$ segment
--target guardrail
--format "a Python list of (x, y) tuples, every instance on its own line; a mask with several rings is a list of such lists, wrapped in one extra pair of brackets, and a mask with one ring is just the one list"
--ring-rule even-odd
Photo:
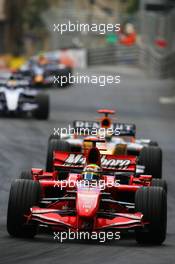
[(88, 65), (92, 65), (109, 64), (113, 65), (122, 64), (138, 64), (139, 58), (139, 50), (137, 45), (132, 46), (128, 47), (120, 45), (112, 46), (113, 45), (105, 47), (99, 48), (92, 48), (88, 49)]
[(147, 72), (148, 76), (152, 77), (161, 78), (174, 78), (175, 74), (175, 51), (168, 54), (166, 53), (161, 53), (153, 48), (154, 47), (149, 47), (145, 45), (136, 45), (129, 47), (119, 45), (115, 46), (109, 46), (101, 48), (94, 48), (88, 49), (87, 55), (88, 61), (88, 66), (95, 65), (110, 65), (129, 64), (141, 67)]

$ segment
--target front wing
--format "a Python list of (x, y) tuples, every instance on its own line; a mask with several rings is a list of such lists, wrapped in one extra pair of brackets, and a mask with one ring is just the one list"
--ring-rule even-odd
[[(32, 209), (31, 207), (31, 213), (29, 217), (28, 215), (28, 221), (36, 221), (40, 224), (44, 224), (65, 230), (69, 229), (74, 230), (82, 230), (83, 228), (83, 224), (84, 222), (88, 222), (88, 219), (79, 219), (79, 217), (75, 215), (66, 215), (62, 214), (61, 210), (53, 209), (46, 209), (37, 207), (33, 207)], [(139, 213), (115, 213), (111, 218), (107, 218), (99, 216), (100, 217), (97, 216), (94, 220), (93, 230), (96, 231), (112, 229), (131, 229), (137, 227), (143, 227), (147, 223), (143, 221), (143, 214)]]

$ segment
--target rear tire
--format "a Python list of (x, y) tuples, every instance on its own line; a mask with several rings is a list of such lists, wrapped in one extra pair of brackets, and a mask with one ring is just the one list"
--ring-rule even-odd
[(49, 96), (45, 94), (38, 94), (36, 97), (36, 104), (38, 104), (38, 108), (35, 110), (34, 114), (37, 119), (43, 120), (47, 120), (49, 116)]
[(153, 178), (152, 181), (151, 186), (160, 187), (161, 187), (165, 190), (166, 194), (168, 190), (167, 183), (166, 181), (161, 179), (157, 179)]
[(26, 219), (24, 215), (30, 212), (30, 208), (35, 205), (38, 205), (40, 200), (41, 191), (40, 184), (37, 182), (26, 180), (15, 180), (12, 184), (11, 186), (8, 205), (7, 222), (7, 229), (8, 233), (12, 236), (19, 237), (26, 237), (31, 238), (35, 236), (37, 231), (37, 225), (36, 223), (26, 224)]
[(158, 147), (159, 146), (158, 142), (154, 141), (150, 141), (149, 143), (149, 147), (150, 146)]
[(166, 237), (167, 214), (167, 195), (163, 188), (159, 187), (144, 187), (137, 190), (135, 198), (135, 208), (136, 212), (140, 212), (144, 214), (143, 215), (144, 220), (149, 222), (148, 226), (143, 229), (136, 229), (136, 241), (139, 243), (150, 243), (159, 245), (162, 244)]
[(159, 147), (155, 147), (152, 146), (148, 147), (144, 147), (141, 151), (139, 155), (139, 164), (145, 166), (145, 170), (144, 174), (152, 175), (154, 179), (155, 178), (162, 178), (162, 152), (160, 148)]
[(54, 139), (59, 140), (60, 139), (60, 135), (57, 135), (51, 134), (48, 140), (49, 141)]
[(30, 171), (23, 171), (21, 174), (20, 179), (31, 180), (33, 179), (32, 175)]
[(53, 139), (48, 142), (47, 156), (46, 163), (46, 171), (48, 172), (52, 172), (53, 170), (53, 152), (56, 151), (61, 151), (70, 152), (71, 150), (70, 144), (68, 142), (60, 140)]

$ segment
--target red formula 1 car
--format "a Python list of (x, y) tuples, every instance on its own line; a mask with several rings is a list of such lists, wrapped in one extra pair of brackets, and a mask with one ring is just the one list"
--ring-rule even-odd
[(160, 244), (165, 240), (166, 234), (167, 205), (166, 186), (165, 181), (158, 179), (154, 179), (149, 175), (136, 175), (136, 161), (137, 157), (124, 155), (125, 156), (108, 155), (100, 154), (99, 150), (96, 146), (97, 138), (90, 138), (86, 140), (93, 142), (93, 147), (86, 152), (82, 153), (71, 153), (62, 151), (55, 151), (53, 163), (54, 168), (53, 172), (47, 172), (40, 169), (32, 169), (30, 173), (22, 173), (21, 178), (13, 182), (11, 187), (8, 207), (7, 224), (7, 229), (10, 235), (18, 237), (32, 237), (36, 235), (38, 226), (43, 225), (59, 232), (71, 230), (73, 232), (85, 231), (90, 233), (93, 232), (113, 232), (134, 229), (136, 234), (136, 240), (140, 243), (150, 243)]

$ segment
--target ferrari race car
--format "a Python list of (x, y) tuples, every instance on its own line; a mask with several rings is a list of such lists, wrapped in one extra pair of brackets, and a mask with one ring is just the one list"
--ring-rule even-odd
[[(145, 167), (145, 174), (151, 174), (155, 178), (162, 178), (162, 151), (158, 145), (158, 143), (149, 139), (136, 139), (136, 125), (134, 124), (114, 122), (109, 118), (109, 114), (114, 114), (114, 110), (102, 109), (97, 112), (105, 115), (98, 121), (87, 121), (77, 120), (73, 122), (74, 134), (61, 134), (61, 139), (59, 134), (51, 135), (49, 139), (48, 146), (46, 166), (47, 171), (51, 171), (51, 165), (53, 151), (57, 149), (63, 149), (67, 151), (83, 151), (84, 145), (84, 138), (92, 134), (93, 135), (94, 131), (99, 131), (98, 137), (107, 139), (104, 146), (104, 143), (100, 144), (101, 153), (112, 154), (123, 154), (134, 155), (138, 156), (138, 164)], [(102, 147), (103, 145), (105, 150), (104, 151)], [(104, 133), (100, 134), (100, 131)]]
[(28, 81), (23, 79), (19, 79), (15, 76), (12, 75), (8, 80), (1, 80), (0, 83), (0, 115), (3, 116), (24, 116), (28, 115), (29, 116), (33, 115), (32, 116), (38, 119), (48, 119), (49, 113), (49, 99), (48, 95), (44, 94), (40, 94), (35, 90), (30, 89), (30, 86)]
[(22, 173), (21, 178), (13, 182), (11, 187), (8, 206), (7, 223), (7, 230), (11, 236), (20, 237), (34, 237), (37, 233), (38, 227), (41, 226), (58, 233), (71, 231), (76, 233), (81, 232), (92, 233), (124, 231), (129, 230), (135, 230), (136, 239), (138, 243), (150, 243), (159, 244), (163, 243), (166, 237), (167, 205), (166, 182), (160, 179), (154, 179), (149, 175), (136, 175), (136, 156), (121, 155), (101, 154), (96, 146), (97, 138), (88, 138), (86, 142), (93, 142), (93, 147), (86, 152), (73, 153), (62, 151), (55, 151), (53, 157), (53, 172), (48, 172), (41, 169), (33, 169), (29, 172)]
[[(64, 87), (68, 85), (69, 85), (69, 75), (71, 75), (72, 71), (73, 70), (69, 67), (63, 64), (59, 64), (58, 62), (54, 61), (50, 61), (46, 58), (42, 56), (38, 60), (34, 59), (32, 59), (26, 64), (21, 67), (20, 71), (23, 75), (23, 76), (29, 80), (32, 86), (37, 87), (43, 88), (44, 87), (48, 88), (49, 87)], [(59, 80), (62, 79), (62, 82)]]

